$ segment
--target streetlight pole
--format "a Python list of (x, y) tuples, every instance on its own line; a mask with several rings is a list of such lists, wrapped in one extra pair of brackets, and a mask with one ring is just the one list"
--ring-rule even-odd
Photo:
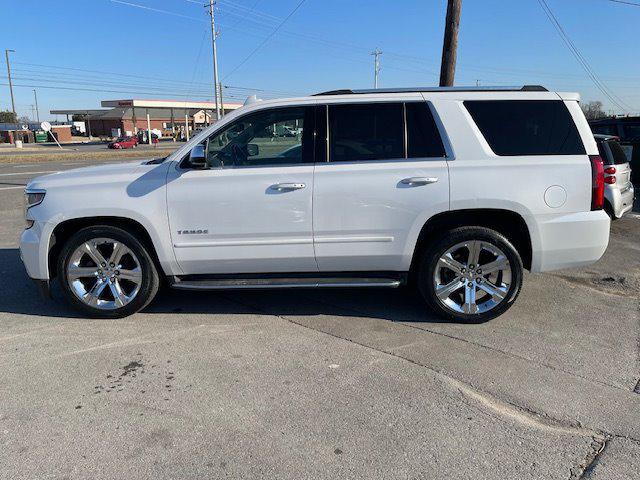
[(37, 93), (35, 89), (34, 88), (33, 93), (34, 93), (35, 105), (36, 114), (37, 122), (40, 123), (39, 112), (38, 104)]
[(211, 19), (212, 44), (213, 64), (214, 86), (214, 95), (216, 111), (216, 120), (219, 120), (221, 117), (220, 107), (218, 97), (218, 90), (219, 86), (218, 73), (217, 50), (216, 42), (217, 32), (216, 34), (215, 23), (214, 10), (215, 0), (209, 0), (209, 12)]

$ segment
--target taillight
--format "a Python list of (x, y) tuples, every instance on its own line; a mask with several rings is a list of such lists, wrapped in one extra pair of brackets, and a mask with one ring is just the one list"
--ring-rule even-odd
[(604, 196), (604, 167), (602, 158), (598, 155), (590, 155), (589, 158), (591, 163), (592, 175), (592, 189), (591, 210), (599, 210), (603, 208)]
[(616, 168), (612, 166), (604, 169), (604, 173), (610, 175), (612, 175), (616, 173)]
[(606, 176), (604, 179), (604, 183), (609, 184), (615, 184), (616, 182), (616, 177), (614, 176)]

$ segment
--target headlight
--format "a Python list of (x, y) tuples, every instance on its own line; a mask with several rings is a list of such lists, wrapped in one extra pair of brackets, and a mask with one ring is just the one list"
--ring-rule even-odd
[(25, 211), (32, 207), (42, 203), (45, 197), (46, 193), (44, 190), (25, 190)]

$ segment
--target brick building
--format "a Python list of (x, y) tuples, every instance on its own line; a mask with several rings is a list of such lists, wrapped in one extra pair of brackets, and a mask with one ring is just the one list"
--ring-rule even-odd
[[(112, 137), (122, 135), (134, 135), (137, 131), (149, 129), (161, 131), (163, 136), (171, 135), (175, 131), (187, 127), (190, 132), (200, 126), (205, 126), (215, 121), (215, 104), (211, 102), (203, 102), (163, 100), (125, 99), (123, 100), (108, 100), (100, 102), (102, 107), (111, 107), (111, 109), (99, 110), (79, 110), (52, 110), (51, 113), (67, 115), (80, 114), (87, 118), (87, 133), (94, 136)], [(224, 103), (224, 114), (242, 106), (235, 103)]]

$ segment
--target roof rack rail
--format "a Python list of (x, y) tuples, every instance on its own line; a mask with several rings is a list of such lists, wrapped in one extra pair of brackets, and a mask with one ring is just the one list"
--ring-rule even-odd
[(341, 89), (328, 91), (315, 94), (312, 96), (327, 96), (336, 95), (359, 94), (393, 93), (428, 92), (510, 92), (517, 91), (544, 92), (548, 91), (544, 86), (536, 85), (525, 85), (523, 86), (512, 86), (508, 87), (496, 86), (460, 87), (419, 87), (397, 88), (361, 89), (357, 90), (347, 89)]

